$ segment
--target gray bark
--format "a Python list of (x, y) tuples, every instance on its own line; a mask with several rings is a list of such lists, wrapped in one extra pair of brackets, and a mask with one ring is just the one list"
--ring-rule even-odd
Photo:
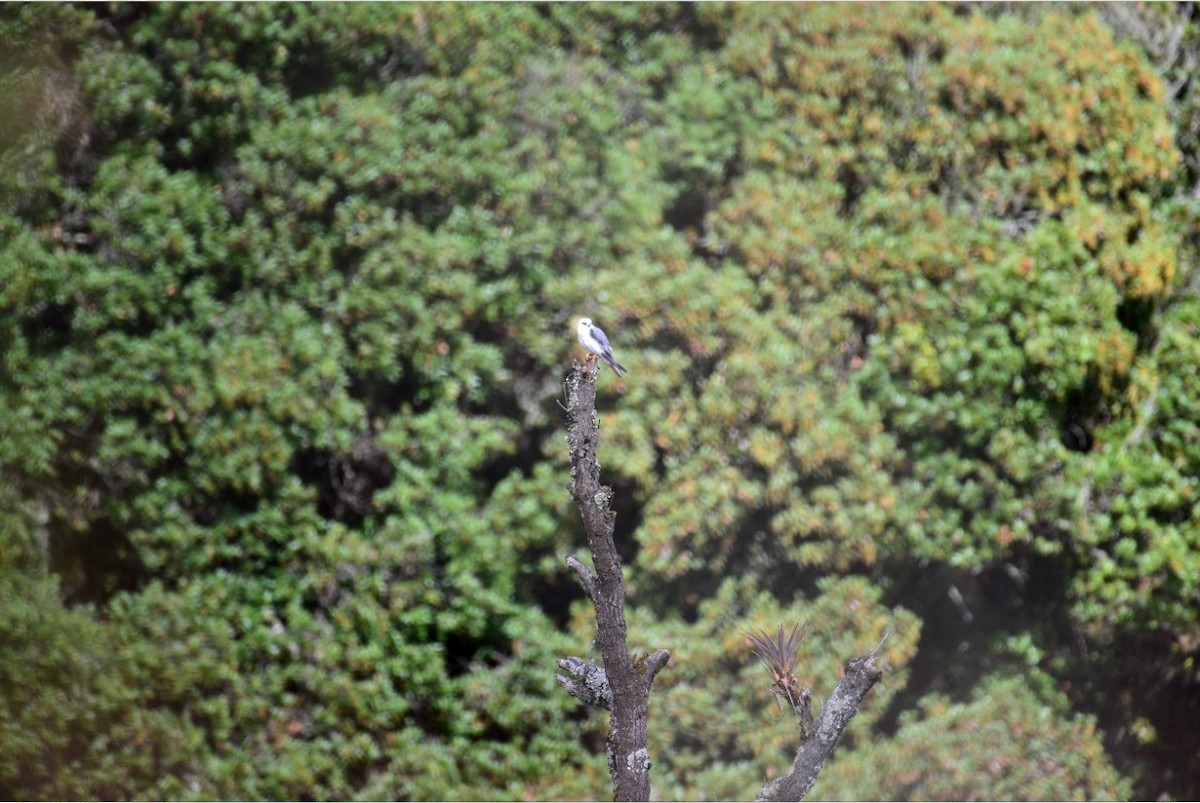
[(832, 753), (838, 739), (856, 713), (862, 701), (870, 690), (882, 677), (882, 671), (876, 666), (873, 655), (852, 659), (846, 663), (844, 676), (825, 703), (815, 723), (804, 721), (804, 715), (799, 707), (795, 710), (801, 719), (801, 744), (787, 773), (763, 787), (756, 801), (800, 801), (808, 794), (824, 764)]
[(560, 660), (557, 666), (572, 676), (555, 676), (562, 687), (585, 703), (607, 707), (612, 713), (606, 752), (616, 801), (647, 801), (650, 795), (649, 772), (651, 765), (647, 751), (648, 703), (652, 680), (670, 658), (668, 650), (658, 650), (651, 655), (631, 656), (628, 650), (622, 569), (613, 536), (615, 515), (610, 506), (613, 489), (600, 483), (600, 464), (597, 457), (598, 419), (595, 408), (597, 364), (595, 356), (589, 356), (583, 365), (576, 364), (566, 382), (568, 435), (572, 480), (568, 488), (580, 509), (594, 568), (571, 556), (566, 561), (578, 576), (595, 609), (598, 632), (597, 641), (603, 661), (603, 669), (575, 657)]

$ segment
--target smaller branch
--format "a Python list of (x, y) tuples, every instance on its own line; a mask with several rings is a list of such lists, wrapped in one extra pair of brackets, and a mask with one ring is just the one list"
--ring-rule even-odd
[(813, 733), (814, 725), (814, 717), (812, 709), (812, 692), (808, 687), (804, 687), (795, 700), (790, 701), (799, 721), (800, 737), (802, 741), (809, 739)]
[(572, 676), (572, 679), (556, 673), (556, 681), (569, 693), (584, 703), (611, 711), (613, 706), (613, 693), (604, 669), (593, 662), (585, 662), (580, 658), (571, 656), (557, 661), (557, 666)]
[(589, 568), (573, 555), (566, 557), (566, 564), (575, 571), (590, 600), (595, 604), (597, 599), (596, 592), (596, 587), (597, 577), (596, 573)]
[(892, 627), (889, 627), (874, 650), (870, 653), (869, 658), (870, 660), (874, 660), (883, 646), (894, 631)]
[[(824, 764), (832, 753), (838, 739), (856, 713), (867, 693), (882, 677), (883, 673), (875, 664), (875, 652), (866, 657), (852, 659), (846, 663), (844, 676), (825, 703), (814, 727), (809, 722), (809, 733), (802, 740), (791, 766), (785, 775), (764, 786), (756, 801), (800, 801), (808, 794)], [(802, 715), (802, 732), (804, 727)]]
[(639, 656), (634, 663), (635, 669), (644, 673), (646, 678), (647, 686), (651, 683), (659, 672), (666, 666), (670, 659), (671, 655), (670, 651), (665, 649), (660, 649), (647, 656)]

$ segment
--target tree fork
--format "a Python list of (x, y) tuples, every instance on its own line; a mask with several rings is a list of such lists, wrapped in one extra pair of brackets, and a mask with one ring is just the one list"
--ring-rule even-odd
[[(871, 654), (846, 661), (843, 677), (822, 707), (821, 715), (813, 722), (811, 707), (812, 694), (808, 688), (803, 688), (798, 695), (790, 694), (792, 707), (798, 718), (801, 732), (800, 745), (788, 770), (783, 776), (765, 785), (755, 801), (800, 801), (809, 793), (825, 763), (831, 755), (840, 736), (855, 715), (868, 692), (882, 679), (883, 673), (874, 660), (883, 644), (882, 640)], [(781, 627), (780, 642), (784, 641)]]

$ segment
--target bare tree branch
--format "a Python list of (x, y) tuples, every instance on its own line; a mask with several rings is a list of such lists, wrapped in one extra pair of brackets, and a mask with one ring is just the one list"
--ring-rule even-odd
[(567, 565), (575, 571), (585, 591), (588, 595), (590, 599), (594, 599), (597, 593), (596, 584), (598, 578), (595, 572), (584, 564), (577, 558), (573, 555), (567, 557), (566, 561)]
[(566, 382), (568, 435), (572, 480), (568, 488), (580, 509), (595, 569), (591, 569), (572, 555), (566, 562), (576, 572), (595, 609), (603, 669), (574, 657), (560, 660), (557, 666), (574, 677), (556, 676), (562, 687), (585, 703), (608, 708), (613, 713), (607, 743), (608, 760), (616, 801), (648, 800), (650, 794), (647, 737), (649, 691), (654, 678), (671, 657), (667, 650), (659, 650), (648, 656), (629, 656), (624, 605), (624, 583), (621, 566), (613, 537), (615, 514), (610, 507), (612, 488), (600, 484), (600, 465), (597, 457), (598, 419), (595, 408), (597, 361), (590, 355), (582, 366), (576, 363)]
[(565, 690), (585, 703), (611, 711), (613, 707), (612, 689), (608, 682), (607, 675), (603, 668), (592, 662), (585, 662), (580, 658), (572, 656), (557, 662), (558, 667), (572, 676), (569, 677), (556, 673), (556, 680)]
[(846, 663), (844, 676), (825, 703), (814, 725), (811, 720), (811, 710), (807, 705), (812, 693), (805, 687), (800, 696), (808, 699), (793, 707), (801, 721), (801, 743), (787, 774), (764, 786), (756, 801), (800, 801), (807, 795), (834, 748), (838, 739), (856, 713), (867, 693), (882, 678), (883, 672), (874, 664), (878, 647), (870, 655), (852, 659)]

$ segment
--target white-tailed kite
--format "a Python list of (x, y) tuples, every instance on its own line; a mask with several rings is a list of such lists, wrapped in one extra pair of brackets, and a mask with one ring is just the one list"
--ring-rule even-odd
[(587, 351), (598, 356), (607, 363), (619, 378), (627, 370), (617, 362), (608, 339), (603, 331), (598, 327), (594, 325), (590, 318), (584, 317), (578, 322), (577, 329), (578, 340)]

